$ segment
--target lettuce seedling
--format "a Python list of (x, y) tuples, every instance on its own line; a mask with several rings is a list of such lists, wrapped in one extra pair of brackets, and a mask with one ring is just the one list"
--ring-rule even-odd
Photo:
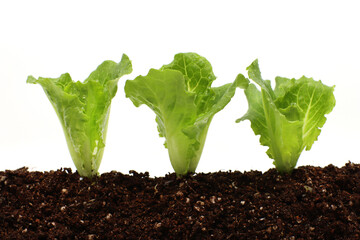
[(205, 58), (193, 53), (182, 53), (175, 55), (173, 62), (160, 68), (159, 70), (151, 69), (146, 76), (139, 76), (132, 80), (126, 81), (125, 88), (126, 97), (130, 99), (136, 107), (145, 104), (156, 113), (156, 120), (160, 137), (165, 137), (165, 146), (168, 150), (170, 160), (173, 168), (178, 176), (184, 175), (195, 172), (197, 166), (203, 149), (208, 129), (213, 116), (227, 105), (233, 96), (237, 87), (238, 81), (221, 86), (212, 88), (211, 85), (216, 78), (213, 73), (211, 64)]
[[(249, 77), (261, 88), (260, 92), (253, 83), (245, 87), (245, 92), (248, 102), (249, 108), (246, 114), (236, 121), (250, 120), (252, 129), (256, 135), (260, 135), (260, 144), (270, 147), (267, 151), (268, 156), (273, 159), (277, 170), (281, 173), (290, 173), (295, 167), (303, 149), (310, 150), (313, 144), (317, 139), (326, 120), (324, 115), (330, 113), (335, 105), (335, 98), (333, 94), (334, 87), (329, 87), (320, 82), (304, 76), (299, 79), (291, 79), (280, 77), (275, 77), (276, 85), (274, 91), (271, 87), (270, 81), (262, 79), (257, 59), (247, 68)], [(249, 81), (243, 76), (241, 76), (242, 81)]]
[(120, 62), (116, 63), (112, 61), (105, 61), (94, 71), (89, 76), (84, 82), (73, 82), (68, 73), (63, 74), (58, 78), (44, 78), (40, 77), (37, 79), (32, 76), (28, 76), (27, 83), (40, 84), (54, 108), (63, 128), (64, 133), (71, 156), (79, 174), (84, 177), (92, 177), (96, 175), (102, 159), (105, 144), (111, 101), (117, 91), (117, 84), (120, 77), (124, 75), (132, 72), (132, 66), (128, 57), (124, 54)]

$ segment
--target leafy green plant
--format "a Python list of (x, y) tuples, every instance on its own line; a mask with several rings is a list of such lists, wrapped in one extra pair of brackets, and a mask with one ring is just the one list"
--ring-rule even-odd
[[(273, 159), (277, 170), (282, 173), (290, 173), (295, 167), (303, 149), (310, 150), (313, 144), (317, 139), (326, 120), (324, 115), (330, 113), (335, 105), (335, 98), (333, 94), (334, 87), (329, 87), (320, 82), (304, 76), (299, 79), (291, 79), (280, 77), (275, 77), (276, 85), (274, 91), (271, 87), (270, 81), (262, 79), (257, 59), (247, 68), (249, 77), (261, 88), (260, 92), (253, 83), (245, 87), (245, 92), (249, 106), (247, 113), (236, 121), (250, 120), (252, 129), (256, 135), (260, 135), (260, 144), (270, 147), (267, 151), (268, 156)], [(240, 81), (249, 82), (243, 75)]]
[(32, 76), (28, 76), (27, 83), (40, 84), (45, 92), (53, 107), (61, 123), (72, 159), (80, 175), (86, 177), (92, 177), (96, 175), (102, 159), (105, 144), (111, 101), (117, 91), (117, 84), (120, 77), (124, 75), (132, 72), (132, 66), (128, 57), (124, 54), (120, 62), (116, 63), (112, 61), (105, 61), (94, 71), (89, 76), (84, 82), (73, 82), (68, 73), (63, 74), (58, 78), (44, 78), (40, 77), (37, 79)]
[(165, 65), (158, 70), (151, 69), (146, 76), (139, 76), (132, 80), (126, 81), (125, 88), (126, 95), (133, 103), (136, 107), (145, 104), (155, 112), (158, 126), (159, 135), (166, 138), (165, 146), (168, 150), (171, 163), (177, 175), (183, 175), (195, 172), (197, 166), (205, 143), (207, 132), (213, 116), (227, 105), (233, 96), (238, 85), (239, 81), (212, 88), (211, 85), (216, 78), (213, 73), (211, 64), (205, 58), (193, 53), (181, 53), (176, 55), (172, 63)]

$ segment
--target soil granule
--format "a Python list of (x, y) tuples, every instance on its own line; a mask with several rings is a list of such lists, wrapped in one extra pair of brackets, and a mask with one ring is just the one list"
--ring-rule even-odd
[(275, 169), (262, 173), (258, 171), (240, 172), (220, 172), (204, 174), (200, 173), (182, 178), (177, 178), (175, 174), (170, 174), (163, 177), (151, 178), (148, 173), (139, 173), (132, 171), (127, 175), (115, 171), (103, 174), (93, 180), (83, 179), (76, 173), (67, 168), (48, 172), (34, 172), (23, 168), (13, 171), (0, 171), (0, 239), (182, 239), (287, 239), (291, 240), (302, 239), (360, 239), (360, 165), (349, 163), (340, 169), (331, 165), (324, 168), (310, 166), (300, 167), (290, 175), (279, 175)]

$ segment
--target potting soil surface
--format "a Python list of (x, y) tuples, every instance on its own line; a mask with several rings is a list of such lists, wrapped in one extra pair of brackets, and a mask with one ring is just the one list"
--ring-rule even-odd
[(258, 171), (240, 172), (220, 172), (204, 174), (200, 173), (178, 179), (174, 173), (163, 177), (151, 178), (148, 173), (138, 173), (132, 170), (128, 175), (117, 172), (105, 173), (91, 180), (81, 177), (67, 168), (48, 172), (34, 172), (23, 168), (13, 171), (8, 170), (0, 172), (0, 239), (178, 239), (306, 239), (360, 239), (360, 165), (349, 163), (340, 169), (331, 165), (324, 168), (310, 166), (300, 167), (290, 175), (280, 175), (274, 168), (264, 173)]

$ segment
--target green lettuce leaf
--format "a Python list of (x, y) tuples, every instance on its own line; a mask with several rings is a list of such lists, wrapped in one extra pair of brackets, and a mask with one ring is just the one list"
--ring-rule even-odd
[(249, 77), (261, 88), (260, 92), (253, 83), (245, 87), (245, 92), (249, 106), (247, 113), (236, 121), (250, 120), (252, 129), (256, 135), (260, 135), (260, 143), (265, 146), (269, 147), (267, 153), (270, 158), (274, 159), (274, 164), (279, 172), (284, 173), (289, 173), (294, 169), (301, 154), (304, 149), (309, 150), (318, 137), (321, 131), (320, 129), (326, 121), (325, 114), (330, 113), (335, 105), (335, 98), (333, 94), (334, 87), (329, 87), (325, 85), (320, 81), (315, 81), (311, 78), (302, 77), (299, 79), (289, 79), (280, 77), (276, 77), (276, 85), (274, 91), (271, 87), (270, 81), (262, 79), (257, 59), (247, 68)]
[(88, 177), (92, 177), (96, 175), (101, 162), (105, 145), (106, 136), (111, 102), (117, 91), (117, 84), (120, 77), (133, 71), (129, 58), (124, 54), (120, 62), (116, 63), (112, 61), (105, 61), (94, 71), (89, 76), (83, 83), (78, 81), (74, 82), (68, 73), (63, 74), (58, 78), (44, 78), (40, 77), (37, 79), (32, 76), (28, 76), (27, 83), (40, 84), (54, 108), (62, 126), (70, 153), (77, 170), (81, 176)]
[(184, 175), (195, 172), (197, 166), (205, 143), (207, 132), (213, 116), (227, 105), (235, 93), (236, 88), (240, 81), (235, 81), (220, 87), (212, 88), (211, 85), (216, 78), (213, 73), (211, 65), (205, 58), (193, 53), (181, 53), (176, 55), (172, 63), (165, 65), (159, 70), (151, 69), (146, 76), (139, 76), (132, 80), (126, 81), (125, 88), (126, 95), (133, 103), (136, 107), (145, 104), (155, 112), (158, 126), (159, 135), (166, 138), (165, 146), (168, 150), (171, 163), (177, 175)]

